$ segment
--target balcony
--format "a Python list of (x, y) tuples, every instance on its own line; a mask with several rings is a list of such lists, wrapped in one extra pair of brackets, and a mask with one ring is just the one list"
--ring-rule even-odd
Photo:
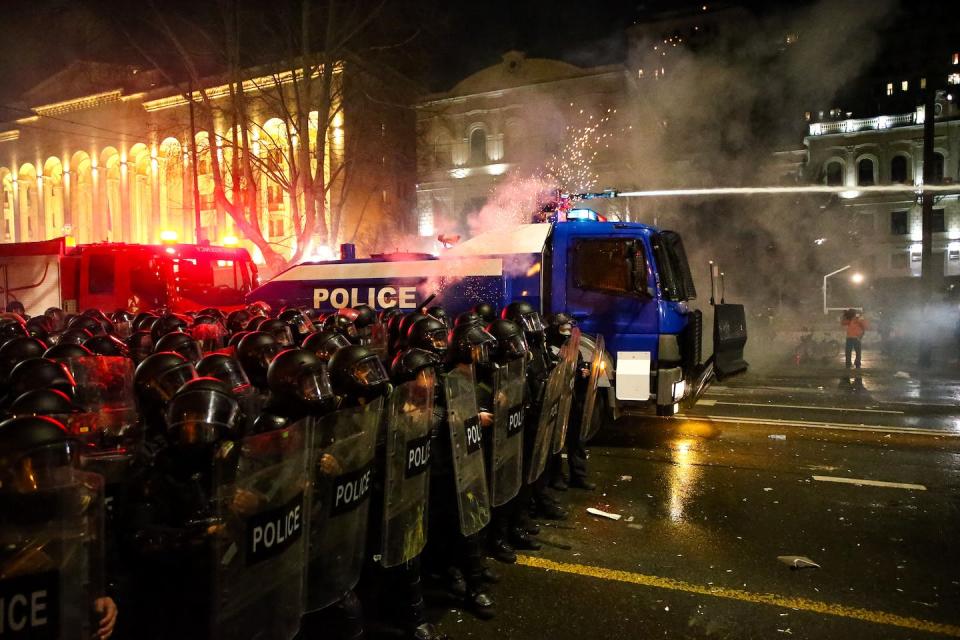
[(918, 112), (909, 113), (889, 116), (885, 115), (870, 118), (856, 119), (850, 119), (839, 121), (813, 123), (809, 125), (809, 136), (829, 135), (874, 130), (880, 130), (922, 123), (922, 114), (918, 119)]

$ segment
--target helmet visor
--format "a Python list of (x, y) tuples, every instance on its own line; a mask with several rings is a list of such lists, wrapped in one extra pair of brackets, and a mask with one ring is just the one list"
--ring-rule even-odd
[(154, 386), (164, 401), (170, 400), (179, 388), (186, 382), (198, 376), (192, 364), (184, 363), (160, 374), (156, 380)]
[(302, 372), (297, 379), (297, 383), (301, 397), (312, 403), (322, 403), (333, 399), (334, 395), (326, 368), (326, 364), (320, 367), (315, 369)]
[(520, 315), (519, 322), (524, 331), (532, 333), (544, 332), (544, 325), (541, 317), (538, 312), (533, 312), (528, 314)]
[(33, 449), (17, 459), (0, 471), (0, 488), (19, 493), (33, 493), (63, 486), (70, 483), (78, 461), (78, 450), (73, 442), (66, 441)]
[(374, 357), (370, 357), (363, 360), (354, 365), (352, 372), (352, 377), (360, 384), (364, 386), (373, 387), (384, 384), (388, 381), (388, 375), (383, 365), (380, 360)]
[(200, 342), (196, 340), (189, 341), (185, 341), (174, 350), (192, 363), (196, 363), (204, 356), (203, 348)]
[(503, 353), (507, 359), (515, 359), (523, 356), (527, 353), (528, 349), (527, 343), (523, 336), (518, 334), (507, 338), (500, 339), (498, 342), (502, 349)]
[(239, 362), (233, 359), (225, 360), (218, 366), (216, 370), (205, 373), (226, 383), (236, 393), (242, 393), (249, 389), (251, 384), (249, 379)]
[(336, 333), (326, 340), (321, 347), (316, 350), (316, 355), (322, 360), (328, 361), (336, 351), (351, 344), (349, 340), (344, 336), (342, 334)]
[(302, 312), (301, 312), (292, 318), (290, 322), (296, 329), (299, 334), (303, 335), (313, 333), (316, 329), (311, 319)]
[(490, 345), (487, 341), (480, 343), (470, 345), (471, 361), (476, 365), (485, 365), (490, 363)]
[(295, 346), (295, 344), (291, 328), (285, 325), (286, 326), (271, 328), (268, 333), (272, 335), (277, 342), (283, 349)]
[(443, 353), (448, 349), (447, 332), (442, 330), (437, 330), (428, 333), (426, 336), (426, 343), (432, 351), (439, 353)]
[(167, 422), (170, 428), (176, 432), (178, 441), (182, 444), (203, 444), (216, 442), (223, 431), (230, 431), (235, 424), (239, 411), (236, 399), (222, 393), (210, 392), (202, 389), (178, 395), (170, 405), (167, 412)]

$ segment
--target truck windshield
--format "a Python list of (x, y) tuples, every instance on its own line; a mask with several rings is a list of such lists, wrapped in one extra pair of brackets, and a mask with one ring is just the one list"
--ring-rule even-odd
[(674, 301), (684, 301), (696, 299), (696, 292), (690, 268), (680, 235), (671, 231), (663, 231), (654, 238), (654, 252), (659, 269), (660, 283), (665, 298)]
[(245, 262), (240, 260), (220, 259), (212, 257), (175, 259), (175, 269), (180, 294), (185, 298), (195, 302), (216, 306), (242, 304), (244, 295), (251, 287), (250, 276)]

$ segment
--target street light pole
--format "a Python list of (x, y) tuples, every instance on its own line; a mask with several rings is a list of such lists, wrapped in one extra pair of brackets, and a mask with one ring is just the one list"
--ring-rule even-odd
[(822, 295), (823, 293), (823, 311), (824, 315), (828, 315), (827, 294), (827, 282), (828, 278), (844, 271), (851, 268), (851, 265), (847, 265), (839, 269), (829, 273), (823, 276)]

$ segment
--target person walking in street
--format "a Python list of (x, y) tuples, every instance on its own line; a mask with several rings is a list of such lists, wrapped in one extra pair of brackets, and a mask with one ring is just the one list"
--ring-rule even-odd
[(855, 309), (850, 308), (845, 311), (841, 320), (841, 325), (846, 329), (846, 343), (845, 354), (846, 366), (849, 370), (851, 366), (851, 356), (855, 350), (856, 356), (854, 364), (857, 369), (861, 368), (862, 344), (862, 338), (865, 332), (869, 327), (867, 320)]

